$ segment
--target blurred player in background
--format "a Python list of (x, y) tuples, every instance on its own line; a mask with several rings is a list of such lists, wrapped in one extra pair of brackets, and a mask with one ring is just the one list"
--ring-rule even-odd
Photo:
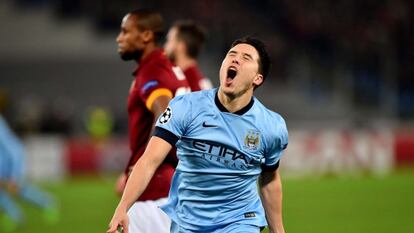
[(164, 48), (167, 55), (173, 63), (179, 67), (184, 73), (192, 91), (196, 91), (213, 88), (210, 80), (203, 75), (198, 66), (197, 59), (206, 37), (205, 29), (191, 21), (178, 21), (170, 29), (167, 35), (167, 39)]
[(264, 44), (259, 40), (251, 38), (243, 38), (234, 42), (223, 61), (220, 70), (220, 88), (197, 92), (173, 98), (166, 110), (158, 119), (155, 131), (144, 154), (137, 163), (126, 186), (123, 196), (110, 223), (109, 233), (115, 233), (118, 228), (126, 228), (128, 224), (127, 212), (136, 198), (142, 194), (156, 169), (166, 157), (173, 146), (177, 146), (177, 154), (180, 161), (175, 172), (168, 203), (162, 207), (172, 220), (171, 229), (172, 233), (193, 232), (236, 233), (259, 233), (267, 224), (271, 233), (284, 233), (282, 217), (282, 189), (281, 180), (278, 170), (280, 158), (288, 143), (288, 135), (285, 122), (279, 114), (269, 110), (253, 96), (254, 90), (262, 84), (269, 71), (270, 60)]
[(8, 126), (4, 119), (0, 114), (0, 208), (4, 211), (5, 215), (1, 217), (0, 224), (4, 231), (11, 231), (23, 222), (23, 215), (18, 207), (15, 203), (12, 197), (18, 197), (42, 209), (46, 223), (52, 224), (57, 222), (58, 218), (58, 211), (56, 203), (50, 195), (31, 184), (26, 178), (25, 169), (25, 161), (26, 153), (23, 145), (19, 139)]
[(0, 114), (0, 226), (1, 232), (10, 232), (14, 230), (22, 221), (22, 215), (20, 210), (12, 198), (9, 192), (11, 189), (15, 189), (15, 185), (10, 182), (11, 178), (10, 166), (12, 159), (6, 149), (3, 145), (7, 139), (7, 135), (9, 130), (4, 120)]
[[(125, 182), (137, 160), (142, 156), (154, 127), (156, 119), (165, 109), (170, 101), (174, 96), (190, 92), (190, 88), (182, 72), (174, 72), (172, 64), (165, 55), (163, 50), (159, 47), (160, 39), (164, 38), (163, 27), (163, 20), (160, 14), (154, 10), (140, 9), (129, 13), (123, 18), (120, 32), (116, 40), (118, 44), (118, 52), (124, 61), (135, 60), (139, 65), (134, 72), (135, 79), (132, 83), (128, 100), (129, 137), (130, 141), (131, 157), (123, 175), (117, 181), (117, 192), (121, 194), (124, 188)], [(166, 202), (172, 178), (177, 161), (174, 151), (171, 151), (165, 158), (154, 172), (153, 177), (146, 189), (128, 212), (130, 219), (129, 232), (134, 233), (154, 232), (154, 226), (158, 233), (169, 232), (170, 219), (157, 207)], [(146, 175), (146, 170), (136, 171)]]

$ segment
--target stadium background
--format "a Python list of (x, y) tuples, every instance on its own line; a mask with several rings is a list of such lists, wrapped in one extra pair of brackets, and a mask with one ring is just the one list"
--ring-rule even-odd
[(126, 97), (135, 64), (122, 62), (117, 54), (115, 40), (122, 17), (127, 11), (141, 6), (158, 8), (163, 13), (168, 26), (178, 19), (192, 19), (204, 25), (210, 34), (200, 58), (202, 71), (217, 85), (217, 73), (224, 54), (232, 40), (247, 34), (257, 35), (265, 40), (269, 46), (273, 60), (271, 74), (263, 87), (258, 89), (256, 94), (265, 104), (285, 117), (290, 131), (290, 144), (282, 163), (286, 232), (362, 232), (367, 233), (414, 232), (414, 202), (414, 63), (413, 2), (406, 0), (341, 0), (337, 1), (273, 0), (262, 1), (244, 0), (177, 1), (53, 0), (1, 0), (0, 8), (0, 104), (6, 108), (5, 116), (13, 128), (23, 139), (28, 151), (28, 173), (33, 180), (59, 198), (61, 205), (61, 217), (58, 225), (47, 225), (33, 207), (21, 203), (27, 214), (27, 223), (16, 232), (104, 232), (117, 200), (113, 190), (116, 174), (121, 170), (129, 155), (126, 139)]

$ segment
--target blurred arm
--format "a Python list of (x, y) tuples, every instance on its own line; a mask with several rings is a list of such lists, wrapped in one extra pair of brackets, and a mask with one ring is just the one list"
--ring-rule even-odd
[(284, 229), (282, 215), (282, 187), (280, 175), (277, 169), (273, 171), (263, 171), (259, 179), (259, 185), (262, 202), (266, 213), (266, 217), (269, 227), (270, 233), (285, 233)]

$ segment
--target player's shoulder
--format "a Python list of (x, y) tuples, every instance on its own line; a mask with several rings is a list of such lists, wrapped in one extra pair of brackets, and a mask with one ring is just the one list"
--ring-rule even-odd
[(175, 98), (187, 101), (193, 103), (202, 103), (210, 100), (213, 98), (214, 100), (215, 91), (214, 89), (210, 89), (208, 90), (203, 90), (191, 92), (184, 95), (182, 95), (175, 97)]
[(194, 111), (199, 108), (208, 106), (212, 102), (211, 99), (214, 98), (214, 91), (210, 90), (200, 90), (202, 91), (197, 91), (188, 93), (183, 95), (176, 96), (171, 100), (170, 105), (177, 106), (182, 106), (186, 108), (190, 108)]
[(273, 125), (279, 128), (280, 127), (286, 128), (286, 123), (284, 119), (279, 113), (272, 110), (268, 108), (263, 104), (256, 98), (255, 99), (256, 111), (260, 112), (261, 118), (264, 124), (267, 125)]
[(267, 107), (256, 98), (254, 97), (255, 104), (257, 109), (266, 117), (275, 120), (283, 120), (283, 118), (279, 113), (272, 110)]
[(161, 56), (155, 56), (144, 64), (142, 66), (140, 70), (142, 75), (147, 76), (154, 76), (154, 74), (165, 73), (169, 73), (171, 75), (173, 66), (171, 62), (164, 56), (159, 55)]
[(155, 51), (155, 57), (154, 55), (149, 63), (149, 65), (155, 66), (159, 66), (163, 67), (170, 68), (173, 66), (172, 62), (170, 61), (163, 50), (159, 50)]
[(153, 76), (154, 74), (165, 73), (171, 73), (172, 71), (172, 65), (168, 63), (159, 61), (151, 61), (153, 62), (149, 62), (142, 67), (141, 70), (141, 74), (145, 76)]

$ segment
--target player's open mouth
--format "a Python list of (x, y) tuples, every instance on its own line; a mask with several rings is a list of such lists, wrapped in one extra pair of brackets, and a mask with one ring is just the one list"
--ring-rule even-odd
[(228, 71), (227, 72), (227, 78), (232, 80), (236, 77), (237, 73), (237, 71), (235, 67), (229, 67)]

